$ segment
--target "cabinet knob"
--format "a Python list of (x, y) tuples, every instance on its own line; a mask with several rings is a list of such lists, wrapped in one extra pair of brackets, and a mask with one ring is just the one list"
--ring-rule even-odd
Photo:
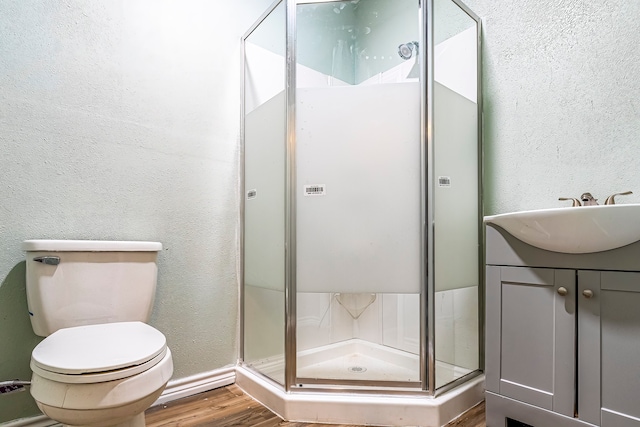
[(557, 291), (558, 294), (562, 296), (566, 296), (568, 294), (568, 290), (564, 287), (559, 287)]
[(585, 298), (592, 298), (594, 294), (592, 293), (594, 292), (588, 289), (586, 291), (585, 289), (582, 293)]

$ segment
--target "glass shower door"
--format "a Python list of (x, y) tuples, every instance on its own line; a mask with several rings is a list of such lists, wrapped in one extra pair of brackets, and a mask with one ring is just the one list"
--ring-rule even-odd
[(480, 366), (481, 247), (480, 208), (481, 170), (479, 66), (479, 19), (458, 0), (290, 0), (274, 4), (243, 38), (243, 157), (244, 163), (243, 214), (242, 358), (245, 365), (281, 384), (285, 390), (394, 388), (436, 394), (460, 383), (460, 377), (477, 373)]
[(285, 208), (286, 100), (285, 95), (286, 51), (285, 22), (285, 6), (282, 1), (243, 39), (244, 63), (244, 109), (243, 113), (244, 129), (244, 242), (243, 249), (244, 277), (242, 314), (243, 326), (243, 347), (244, 363), (282, 384), (284, 383), (285, 302), (285, 248), (284, 244)]
[(434, 0), (433, 26), (434, 32), (433, 73), (433, 176), (434, 188), (432, 200), (434, 223), (434, 314), (436, 374), (435, 385), (439, 388), (479, 368), (479, 300), (481, 240), (479, 197), (478, 70), (478, 21), (454, 0)]
[(420, 347), (422, 279), (421, 202), (421, 108), (419, 6), (416, 0), (350, 0), (298, 4), (296, 12), (296, 101), (295, 105), (296, 181), (296, 224), (297, 384), (363, 384), (422, 388)]

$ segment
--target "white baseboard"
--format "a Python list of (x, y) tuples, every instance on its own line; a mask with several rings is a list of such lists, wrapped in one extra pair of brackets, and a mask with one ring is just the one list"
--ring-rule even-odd
[[(231, 366), (171, 381), (170, 381), (160, 397), (156, 401), (152, 406), (160, 405), (175, 400), (229, 385), (235, 383), (236, 373), (236, 366)], [(46, 427), (59, 425), (58, 423), (44, 415), (39, 415), (32, 417), (18, 419), (4, 423), (0, 423), (0, 427)]]
[(188, 377), (170, 381), (160, 397), (156, 401), (152, 406), (156, 406), (162, 404), (175, 400), (229, 385), (235, 383), (236, 371), (235, 365), (230, 367), (222, 368)]

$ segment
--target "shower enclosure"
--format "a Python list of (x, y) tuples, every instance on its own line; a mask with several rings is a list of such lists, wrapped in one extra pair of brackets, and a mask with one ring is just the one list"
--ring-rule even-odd
[(433, 397), (481, 374), (482, 241), (479, 46), (480, 20), (458, 0), (380, 0), (306, 1), (284, 0), (275, 2), (243, 38), (243, 245), (241, 366), (289, 394), (302, 391), (400, 394)]

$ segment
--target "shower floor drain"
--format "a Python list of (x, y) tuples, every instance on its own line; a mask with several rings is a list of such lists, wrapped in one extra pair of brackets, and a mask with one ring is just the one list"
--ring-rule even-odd
[(350, 372), (357, 373), (362, 373), (366, 372), (367, 369), (365, 367), (357, 366), (352, 366), (348, 368), (349, 373)]

